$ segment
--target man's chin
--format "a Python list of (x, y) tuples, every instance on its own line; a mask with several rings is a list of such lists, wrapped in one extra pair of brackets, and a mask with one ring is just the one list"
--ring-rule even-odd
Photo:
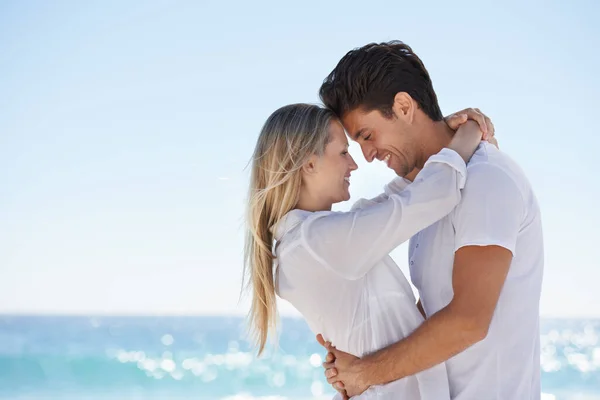
[(417, 168), (412, 168), (409, 172), (409, 167), (402, 166), (398, 167), (397, 166), (391, 167), (392, 166), (388, 167), (399, 177), (406, 178), (404, 179), (414, 180), (414, 178), (418, 173), (420, 170)]
[(396, 167), (389, 167), (396, 175), (400, 177), (405, 177), (403, 176), (407, 175), (407, 171), (404, 169), (400, 169)]

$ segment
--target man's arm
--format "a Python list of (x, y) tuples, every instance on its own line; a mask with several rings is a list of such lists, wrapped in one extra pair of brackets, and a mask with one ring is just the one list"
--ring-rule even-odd
[(485, 338), (502, 288), (512, 260), (512, 253), (507, 249), (497, 246), (468, 246), (460, 249), (456, 252), (453, 277), (454, 297), (450, 304), (427, 320), (409, 337), (391, 346), (364, 358), (358, 362), (359, 375), (367, 386), (387, 383), (419, 372), (441, 363)]
[(335, 359), (326, 374), (330, 383), (338, 381), (344, 382), (349, 395), (354, 395), (372, 385), (385, 383), (414, 374), (438, 364), (446, 360), (485, 338), (512, 260), (523, 215), (524, 204), (520, 191), (513, 180), (497, 167), (488, 165), (471, 170), (463, 194), (463, 200), (455, 211), (456, 250), (454, 260), (452, 281), (454, 297), (446, 307), (431, 316), (409, 336), (401, 341), (360, 360), (333, 349)]
[(329, 383), (343, 382), (349, 396), (357, 395), (373, 385), (383, 384), (415, 374), (443, 362), (485, 338), (512, 259), (512, 253), (503, 247), (495, 246), (467, 246), (458, 250), (455, 256), (453, 278), (454, 298), (445, 308), (434, 314), (419, 327), (408, 337), (398, 342), (361, 359), (339, 351), (334, 348), (328, 349), (335, 355), (335, 362), (330, 365), (325, 365)]

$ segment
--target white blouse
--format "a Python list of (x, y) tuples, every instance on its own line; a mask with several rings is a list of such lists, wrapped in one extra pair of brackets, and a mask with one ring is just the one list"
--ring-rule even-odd
[[(416, 300), (408, 282), (388, 253), (418, 232), (444, 217), (459, 203), (466, 176), (466, 164), (457, 153), (449, 149), (443, 149), (429, 159), (412, 184), (399, 177), (386, 186), (384, 193), (372, 200), (359, 200), (350, 212), (312, 212), (292, 209), (274, 228), (276, 243), (276, 285), (278, 295), (292, 304), (304, 317), (314, 334), (321, 333), (339, 349), (357, 356), (362, 356), (397, 342), (408, 335), (424, 321), (415, 304)], [(446, 368), (443, 363), (430, 369), (388, 384), (372, 387), (355, 399), (421, 399), (442, 400), (450, 398)]]

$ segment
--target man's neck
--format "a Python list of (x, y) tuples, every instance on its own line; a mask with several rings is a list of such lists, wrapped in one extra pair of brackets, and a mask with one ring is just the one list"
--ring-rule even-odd
[(450, 129), (444, 120), (440, 121), (433, 121), (428, 118), (422, 123), (423, 128), (419, 134), (422, 139), (419, 157), (417, 159), (416, 168), (404, 177), (412, 182), (417, 174), (423, 167), (425, 163), (432, 155), (436, 154), (449, 144), (455, 132)]
[(438, 121), (433, 121), (428, 118), (423, 122), (423, 128), (419, 134), (423, 139), (421, 142), (420, 154), (417, 160), (417, 166), (403, 178), (405, 178), (412, 182), (425, 164), (425, 163), (431, 156), (440, 152), (444, 147), (448, 146), (454, 135), (454, 131), (450, 129), (444, 120)]
[(443, 148), (449, 144), (453, 137), (455, 132), (448, 127), (444, 120), (440, 121), (433, 121), (428, 119), (423, 125), (424, 127), (421, 133), (422, 140), (421, 157), (417, 166), (422, 168), (427, 160), (433, 155), (438, 153)]

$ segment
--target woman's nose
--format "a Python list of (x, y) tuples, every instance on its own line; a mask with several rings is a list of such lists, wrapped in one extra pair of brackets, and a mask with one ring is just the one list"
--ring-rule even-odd
[(358, 167), (358, 166), (354, 160), (352, 156), (350, 156), (351, 163), (350, 166), (350, 170), (353, 171), (357, 169)]

